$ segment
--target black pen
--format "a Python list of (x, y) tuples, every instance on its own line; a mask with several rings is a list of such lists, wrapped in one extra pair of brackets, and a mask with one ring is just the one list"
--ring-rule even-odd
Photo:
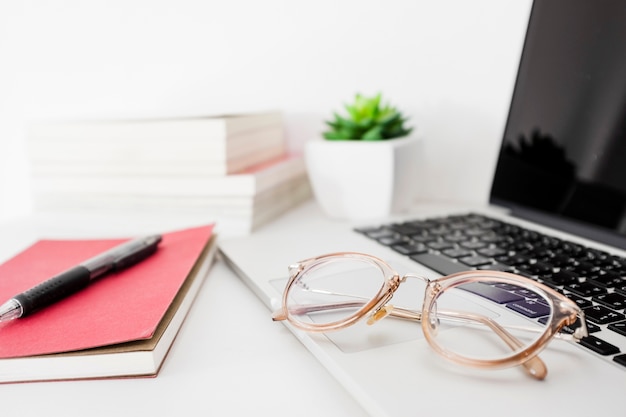
[(0, 323), (26, 316), (38, 310), (54, 303), (86, 287), (95, 280), (107, 274), (119, 271), (135, 264), (154, 254), (161, 239), (161, 235), (152, 235), (131, 240), (115, 247), (45, 281), (30, 289), (15, 296), (0, 306)]

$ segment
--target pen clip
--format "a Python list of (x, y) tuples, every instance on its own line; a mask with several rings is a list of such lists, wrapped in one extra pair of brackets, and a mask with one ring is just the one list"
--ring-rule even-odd
[(114, 259), (112, 265), (112, 271), (118, 271), (127, 268), (147, 258), (156, 252), (158, 244), (161, 240), (161, 236), (157, 235), (151, 236), (142, 239), (137, 243), (142, 245), (139, 250), (131, 250), (126, 253), (122, 253), (121, 256)]
[(131, 266), (143, 260), (153, 254), (156, 250), (159, 243), (162, 239), (160, 235), (154, 235), (145, 237), (134, 239), (86, 261), (81, 264), (90, 272), (90, 279), (94, 280), (105, 274), (122, 270)]

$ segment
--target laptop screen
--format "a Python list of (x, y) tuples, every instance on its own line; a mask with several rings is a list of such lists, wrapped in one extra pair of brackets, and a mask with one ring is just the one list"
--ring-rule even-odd
[(491, 191), (491, 202), (512, 209), (512, 214), (626, 249), (626, 3), (622, 0), (535, 0), (532, 10), (508, 118)]

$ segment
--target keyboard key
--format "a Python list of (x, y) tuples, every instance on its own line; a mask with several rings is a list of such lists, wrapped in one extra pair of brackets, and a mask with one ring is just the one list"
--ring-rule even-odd
[(610, 324), (608, 327), (608, 329), (613, 331), (623, 336), (626, 336), (626, 320), (625, 322), (621, 322)]
[(487, 247), (489, 248), (484, 248), (477, 250), (477, 253), (484, 256), (489, 257), (494, 257), (504, 255), (507, 253), (504, 249), (497, 247)]
[(469, 268), (465, 265), (452, 261), (444, 256), (431, 253), (425, 253), (411, 256), (411, 259), (443, 275), (449, 275), (454, 273), (468, 270)]
[(493, 263), (495, 264), (482, 265), (477, 268), (477, 269), (482, 270), (489, 270), (506, 272), (513, 273), (515, 272), (513, 268), (507, 265), (506, 265), (499, 263)]
[(626, 354), (621, 354), (623, 355), (618, 355), (613, 358), (613, 361), (623, 366), (626, 366)]
[(530, 318), (536, 318), (550, 315), (550, 307), (546, 305), (533, 300), (523, 299), (506, 305), (509, 308)]
[(581, 309), (588, 308), (586, 307), (590, 307), (594, 304), (592, 302), (586, 299), (571, 293), (566, 293), (565, 296), (576, 303)]
[(601, 355), (605, 356), (620, 353), (619, 348), (594, 336), (588, 336), (580, 340), (580, 344)]
[(488, 230), (477, 227), (473, 228), (472, 228), (465, 230), (465, 234), (469, 235), (467, 236), (478, 237), (486, 234), (489, 232)]
[(614, 271), (600, 271), (600, 273), (595, 276), (592, 282), (597, 285), (609, 288), (612, 288), (616, 286), (620, 286), (624, 284), (624, 280), (622, 278), (620, 274)]
[(404, 241), (403, 239), (394, 235), (395, 236), (388, 236), (376, 239), (377, 241), (383, 245), (388, 246), (397, 245), (403, 243)]
[(409, 236), (413, 241), (421, 243), (426, 243), (434, 241), (438, 240), (437, 239), (437, 238), (433, 236), (425, 234), (418, 234), (414, 235)]
[(615, 288), (615, 291), (622, 294), (626, 295), (626, 284)]
[(506, 242), (510, 242), (508, 238), (504, 236), (493, 233), (488, 234), (478, 237), (480, 238), (478, 239), (488, 244), (499, 244), (501, 243), (506, 244)]
[(525, 288), (520, 287), (512, 291), (517, 294), (526, 298), (536, 300), (541, 298), (537, 293)]
[(449, 249), (454, 248), (454, 244), (451, 243), (446, 241), (432, 241), (434, 242), (430, 242), (426, 243), (431, 249), (441, 251), (447, 249)]
[(444, 226), (439, 226), (432, 228), (428, 229), (428, 233), (434, 236), (442, 236), (451, 233), (450, 229)]
[(527, 256), (519, 254), (515, 254), (517, 255), (509, 256), (505, 255), (496, 257), (496, 259), (498, 262), (512, 266), (516, 266), (527, 263), (530, 260)]
[(607, 324), (616, 322), (626, 320), (626, 316), (600, 305), (590, 307), (583, 309), (587, 319), (597, 324)]
[(586, 276), (598, 270), (598, 268), (594, 265), (588, 262), (581, 262), (576, 265), (573, 268), (574, 271), (582, 276)]
[(419, 229), (412, 225), (404, 223), (400, 224), (395, 224), (390, 226), (391, 230), (392, 229), (399, 234), (407, 236), (418, 233)]
[(560, 270), (556, 272), (545, 278), (546, 280), (554, 284), (559, 285), (567, 285), (579, 282), (579, 278), (577, 274), (572, 271), (566, 270)]
[(622, 295), (618, 293), (608, 293), (604, 294), (601, 294), (593, 297), (592, 300), (607, 307), (611, 308), (615, 310), (622, 310), (626, 309), (626, 296)]
[(553, 269), (551, 265), (543, 262), (539, 262), (530, 263), (525, 265), (521, 267), (527, 274), (532, 275), (542, 275), (549, 273), (551, 273)]
[(507, 304), (516, 301), (520, 301), (524, 299), (524, 297), (510, 292), (497, 287), (482, 283), (478, 282), (474, 283), (466, 284), (459, 287), (467, 291), (481, 296), (499, 304)]
[(596, 286), (589, 282), (584, 282), (580, 283), (571, 283), (564, 288), (569, 291), (573, 292), (584, 297), (594, 296), (606, 293), (606, 289)]
[(452, 258), (457, 258), (469, 256), (473, 254), (473, 252), (469, 250), (460, 248), (456, 248), (452, 249), (447, 249), (441, 252), (445, 255)]
[(548, 259), (552, 256), (553, 253), (551, 249), (541, 246), (534, 246), (532, 250), (530, 252), (532, 255), (532, 257), (538, 260), (544, 260), (544, 261)]
[(404, 255), (412, 255), (421, 253), (425, 253), (429, 250), (424, 244), (420, 243), (401, 243), (403, 244), (392, 245), (392, 249)]
[(561, 245), (559, 249), (559, 252), (577, 256), (583, 249), (582, 246), (576, 243), (572, 242), (564, 241)]
[(391, 230), (384, 227), (377, 227), (379, 228), (374, 228), (358, 229), (356, 230), (364, 234), (370, 238), (377, 240), (386, 237), (390, 237), (395, 236), (395, 231)]
[(462, 242), (468, 240), (468, 237), (461, 233), (458, 232), (453, 234), (443, 236), (443, 239), (449, 242), (455, 243)]
[(618, 256), (610, 256), (611, 263), (616, 269), (620, 269), (624, 270), (625, 267), (626, 269), (626, 258)]
[(525, 288), (515, 285), (507, 283), (496, 283), (494, 284), (488, 284), (499, 288), (500, 288), (509, 292), (516, 292)]
[(470, 241), (461, 242), (460, 245), (461, 246), (467, 249), (475, 249), (484, 248), (486, 245), (486, 243), (479, 241), (474, 241), (470, 240)]
[(557, 267), (563, 267), (574, 264), (574, 260), (571, 256), (561, 253), (555, 253), (550, 259), (550, 263)]
[(471, 256), (460, 258), (459, 261), (469, 266), (474, 267), (490, 264), (491, 262), (492, 261), (488, 258), (481, 256), (475, 255), (477, 256)]

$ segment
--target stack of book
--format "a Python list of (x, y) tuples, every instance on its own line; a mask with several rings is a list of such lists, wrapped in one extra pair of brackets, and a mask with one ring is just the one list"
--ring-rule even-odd
[(36, 211), (77, 210), (88, 209), (192, 212), (206, 214), (207, 220), (217, 222), (221, 234), (246, 234), (311, 196), (303, 156), (289, 154), (283, 128), (282, 117), (279, 112), (227, 116), (147, 120), (105, 121), (36, 124), (29, 129), (28, 142), (32, 176), (33, 203)]

